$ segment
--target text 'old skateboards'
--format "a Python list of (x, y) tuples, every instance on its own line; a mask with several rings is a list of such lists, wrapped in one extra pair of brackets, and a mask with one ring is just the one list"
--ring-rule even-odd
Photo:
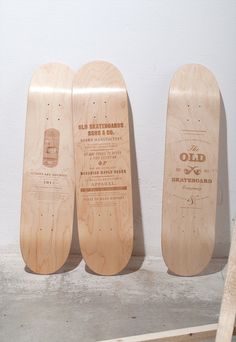
[(162, 246), (163, 256), (167, 266), (175, 274), (186, 276), (198, 274), (206, 267), (210, 260), (214, 249), (215, 233), (215, 224), (217, 193), (218, 147), (219, 133), (220, 101), (219, 90), (215, 78), (204, 66), (192, 64), (184, 66), (176, 72), (171, 82), (168, 104), (164, 177), (162, 235)]
[(77, 207), (79, 235), (82, 254), (89, 268), (98, 274), (109, 275), (118, 273), (126, 266), (132, 252), (133, 236), (132, 198), (131, 181), (130, 151), (129, 132), (128, 109), (127, 95), (123, 79), (119, 71), (110, 63), (100, 61), (87, 64), (77, 73), (73, 87), (74, 140), (75, 146)]
[(26, 123), (24, 164), (22, 196), (21, 221), (21, 250), (25, 263), (32, 271), (42, 274), (48, 274), (57, 271), (65, 262), (69, 253), (72, 235), (72, 226), (75, 188), (74, 173), (74, 160), (71, 98), (73, 77), (74, 73), (67, 66), (57, 63), (44, 65), (39, 68), (33, 76), (29, 90)]

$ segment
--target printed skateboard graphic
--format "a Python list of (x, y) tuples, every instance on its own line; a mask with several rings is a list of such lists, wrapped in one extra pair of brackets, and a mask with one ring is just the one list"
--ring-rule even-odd
[(26, 264), (33, 272), (41, 274), (49, 274), (57, 271), (65, 262), (68, 256), (71, 242), (73, 217), (75, 184), (74, 177), (74, 161), (72, 115), (72, 84), (74, 74), (71, 69), (60, 63), (42, 65), (34, 74), (29, 88), (27, 114), (26, 121), (24, 162), (22, 195), (21, 216), (21, 253)]
[(184, 66), (176, 72), (171, 82), (168, 103), (165, 158), (163, 198), (162, 237), (162, 249), (165, 262), (168, 267), (173, 273), (184, 276), (199, 274), (208, 264), (213, 253), (215, 237), (215, 218), (216, 212), (217, 190), (218, 151), (220, 104), (220, 96), (217, 83), (211, 72), (201, 65), (191, 64)]
[(112, 64), (101, 61), (96, 61), (88, 64), (81, 68), (75, 77), (73, 88), (74, 141), (75, 147), (77, 208), (79, 236), (80, 244), (83, 257), (91, 270), (99, 274), (108, 275), (119, 273), (127, 264), (132, 253), (133, 241), (133, 222), (130, 153), (128, 107), (127, 95), (124, 81), (120, 73)]

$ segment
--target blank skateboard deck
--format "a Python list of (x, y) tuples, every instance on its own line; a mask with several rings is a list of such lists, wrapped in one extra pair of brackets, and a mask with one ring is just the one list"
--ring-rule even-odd
[(76, 177), (77, 211), (80, 246), (83, 257), (89, 268), (96, 273), (104, 275), (118, 274), (127, 264), (132, 253), (133, 239), (133, 221), (130, 152), (128, 108), (127, 94), (124, 81), (120, 72), (110, 63), (98, 61), (86, 65), (76, 74), (73, 89), (74, 142), (75, 146)]
[(21, 215), (21, 250), (23, 258), (26, 264), (33, 272), (41, 274), (49, 274), (58, 270), (65, 262), (69, 253), (72, 236), (72, 230), (75, 186), (74, 175), (74, 162), (71, 93), (74, 74), (70, 68), (62, 64), (57, 63), (42, 65), (34, 74), (29, 89), (26, 123), (23, 180)]
[(217, 331), (216, 342), (231, 342), (235, 323), (236, 305), (236, 221), (234, 221), (234, 226), (229, 257), (228, 261), (228, 265), (225, 283), (223, 296), (221, 306), (219, 321), (218, 327)]
[(171, 82), (169, 94), (167, 118), (163, 199), (162, 234), (162, 249), (164, 260), (170, 271), (178, 275), (189, 276), (199, 274), (207, 265), (212, 257), (215, 241), (215, 224), (217, 192), (218, 147), (220, 110), (220, 95), (217, 83), (211, 72), (201, 65), (192, 64), (181, 67), (175, 74)]

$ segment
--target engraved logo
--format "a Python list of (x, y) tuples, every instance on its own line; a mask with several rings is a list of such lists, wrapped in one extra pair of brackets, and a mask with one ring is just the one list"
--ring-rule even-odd
[(43, 157), (43, 165), (47, 167), (54, 167), (57, 165), (58, 161), (59, 146), (60, 134), (58, 130), (50, 128), (52, 129), (49, 129), (45, 130), (44, 135)]
[(199, 150), (198, 146), (197, 146), (193, 144), (189, 149), (188, 152), (184, 152), (180, 154), (180, 160), (186, 162), (184, 161), (195, 162), (205, 162), (206, 160), (206, 156), (204, 154), (200, 153), (194, 153), (196, 152), (200, 151)]
[(189, 175), (193, 177), (192, 178), (186, 177), (172, 177), (172, 182), (178, 182), (183, 183), (181, 182), (190, 183), (212, 183), (212, 179), (202, 178), (197, 178), (192, 176), (198, 176), (203, 172), (209, 171), (207, 170), (202, 170), (200, 166), (201, 165), (196, 165), (196, 163), (204, 163), (207, 159), (206, 155), (202, 153), (199, 153), (199, 147), (196, 145), (192, 144), (188, 150), (179, 154), (179, 159), (183, 162), (187, 162), (190, 164), (188, 165), (182, 169), (182, 167), (179, 167), (175, 170), (179, 172), (183, 171), (185, 175)]

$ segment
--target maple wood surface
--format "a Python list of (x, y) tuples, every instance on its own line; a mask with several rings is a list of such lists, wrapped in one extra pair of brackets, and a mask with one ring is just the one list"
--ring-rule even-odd
[(184, 276), (190, 276), (198, 274), (206, 267), (212, 257), (215, 241), (215, 226), (217, 190), (218, 149), (219, 133), (220, 101), (220, 95), (217, 83), (211, 72), (202, 65), (194, 64), (185, 65), (176, 72), (171, 82), (169, 94), (167, 115), (165, 159), (163, 195), (162, 236), (162, 251), (165, 262), (171, 272)]
[(234, 221), (234, 226), (229, 257), (228, 262), (227, 271), (222, 302), (221, 307), (217, 332), (216, 342), (229, 342), (232, 340), (232, 336), (234, 328), (236, 311), (236, 221)]
[(22, 195), (20, 241), (22, 256), (27, 266), (36, 273), (47, 274), (57, 271), (65, 262), (69, 253), (72, 235), (75, 184), (74, 177), (74, 160), (71, 98), (73, 77), (74, 73), (69, 67), (59, 63), (52, 63), (41, 66), (34, 74), (29, 89), (26, 122), (23, 178)]
[(79, 237), (82, 255), (90, 269), (98, 274), (109, 275), (119, 273), (127, 264), (131, 255), (133, 246), (133, 221), (131, 176), (128, 108), (127, 94), (124, 81), (120, 73), (112, 64), (101, 61), (96, 61), (85, 65), (76, 74), (73, 87), (73, 111), (76, 172), (76, 190)]

